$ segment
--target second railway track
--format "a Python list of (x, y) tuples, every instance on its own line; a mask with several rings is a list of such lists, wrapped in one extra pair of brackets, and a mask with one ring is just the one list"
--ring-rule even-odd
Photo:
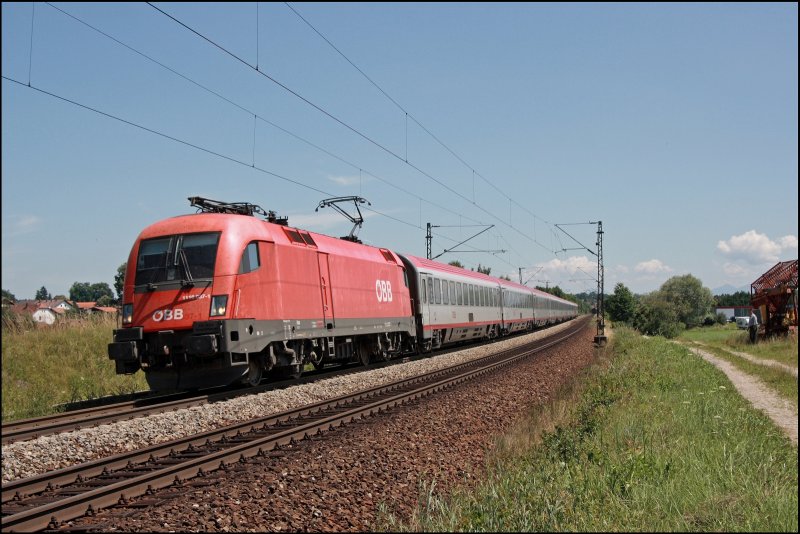
[(562, 333), (527, 345), (445, 369), (281, 413), (143, 449), (8, 483), (3, 486), (3, 530), (39, 530), (85, 514), (89, 510), (110, 506), (180, 480), (198, 476), (244, 458), (268, 453), (274, 448), (327, 430), (332, 427), (399, 405), (492, 371), (553, 345), (579, 331), (587, 321), (579, 321)]

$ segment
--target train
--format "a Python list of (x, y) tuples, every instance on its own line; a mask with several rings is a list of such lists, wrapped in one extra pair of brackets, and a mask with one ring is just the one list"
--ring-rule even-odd
[(229, 203), (198, 197), (188, 197), (199, 212), (160, 220), (141, 231), (131, 249), (126, 267), (120, 328), (113, 329), (113, 342), (108, 344), (108, 357), (115, 362), (117, 375), (143, 371), (151, 391), (178, 391), (239, 384), (255, 386), (268, 376), (297, 378), (308, 363), (318, 369), (334, 363), (385, 361), (408, 353), (425, 353), (466, 341), (493, 339), (572, 319), (578, 314), (577, 304), (515, 282), (367, 244), (351, 236), (338, 238), (289, 226), (288, 221), (251, 203)]

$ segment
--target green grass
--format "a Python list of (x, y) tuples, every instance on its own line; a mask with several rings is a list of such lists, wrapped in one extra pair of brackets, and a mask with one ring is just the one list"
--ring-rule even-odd
[[(393, 516), (385, 506), (379, 527), (388, 530), (429, 531), (798, 531), (797, 448), (763, 413), (755, 410), (738, 394), (724, 374), (683, 347), (660, 338), (645, 339), (628, 329), (616, 330), (608, 350), (614, 356), (595, 366), (584, 380), (564, 397), (573, 409), (563, 411), (553, 430), (543, 432), (539, 438), (499, 440), (499, 453), (489, 462), (487, 478), (471, 490), (462, 489), (449, 496), (436, 494), (433, 480), (422, 485), (419, 508), (408, 522)], [(528, 419), (516, 430), (526, 432), (541, 425)], [(543, 410), (537, 410), (531, 418), (540, 418)]]
[(142, 372), (131, 376), (116, 375), (114, 362), (107, 357), (107, 344), (112, 341), (112, 331), (116, 326), (115, 320), (108, 318), (67, 320), (59, 326), (32, 328), (13, 328), (4, 323), (2, 334), (2, 422), (51, 414), (57, 411), (56, 405), (108, 395), (128, 393), (148, 389)]
[(679, 338), (680, 340), (698, 342), (724, 349), (747, 353), (758, 358), (772, 360), (798, 368), (798, 341), (796, 336), (760, 340), (755, 344), (750, 344), (747, 330), (741, 330), (732, 324), (728, 325), (697, 328), (684, 331)]
[(773, 367), (769, 367), (753, 363), (726, 350), (713, 346), (705, 346), (695, 345), (698, 349), (706, 351), (731, 363), (742, 371), (750, 375), (758, 377), (765, 383), (781, 395), (790, 400), (797, 406), (798, 402), (798, 381), (796, 377), (781, 369)]

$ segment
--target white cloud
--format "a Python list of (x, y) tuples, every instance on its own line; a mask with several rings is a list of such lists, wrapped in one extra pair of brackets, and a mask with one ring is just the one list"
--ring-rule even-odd
[(665, 264), (661, 260), (655, 259), (641, 262), (634, 267), (635, 272), (647, 275), (656, 275), (654, 274), (673, 272), (672, 268)]
[(792, 235), (788, 235), (780, 238), (779, 243), (782, 249), (798, 249), (798, 241), (797, 237)]
[(734, 260), (741, 260), (753, 264), (779, 261), (781, 254), (784, 250), (797, 248), (797, 236), (789, 235), (780, 238), (777, 243), (764, 234), (760, 234), (753, 229), (737, 236), (733, 236), (726, 241), (719, 241), (717, 247), (720, 252)]
[(723, 266), (723, 272), (727, 275), (731, 277), (736, 277), (740, 278), (751, 274), (749, 270), (739, 265), (734, 263), (726, 262)]
[[(597, 262), (584, 256), (573, 256), (563, 259), (555, 258), (539, 266), (529, 269), (523, 269), (522, 278), (531, 287), (538, 285), (543, 286), (547, 283), (551, 285), (560, 285), (561, 289), (572, 286), (570, 280), (575, 280), (580, 282), (595, 283), (597, 271)], [(514, 281), (518, 281), (518, 272), (507, 273)]]
[(357, 175), (351, 176), (328, 176), (328, 180), (338, 185), (343, 186), (353, 186), (362, 183), (362, 177)]
[[(42, 222), (41, 218), (35, 215), (21, 215), (19, 216), (13, 216), (14, 220), (10, 221), (7, 230), (7, 237), (13, 237), (30, 233), (36, 231)], [(6, 230), (5, 224), (3, 229)]]

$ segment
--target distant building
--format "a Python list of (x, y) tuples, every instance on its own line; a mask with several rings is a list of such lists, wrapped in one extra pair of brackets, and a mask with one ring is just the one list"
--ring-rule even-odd
[(50, 325), (54, 324), (59, 317), (63, 316), (67, 311), (63, 308), (41, 307), (32, 314), (33, 320), (39, 323)]
[(716, 312), (717, 314), (721, 313), (725, 314), (727, 320), (730, 321), (735, 320), (736, 317), (749, 317), (752, 307), (748, 305), (744, 306), (716, 306)]

